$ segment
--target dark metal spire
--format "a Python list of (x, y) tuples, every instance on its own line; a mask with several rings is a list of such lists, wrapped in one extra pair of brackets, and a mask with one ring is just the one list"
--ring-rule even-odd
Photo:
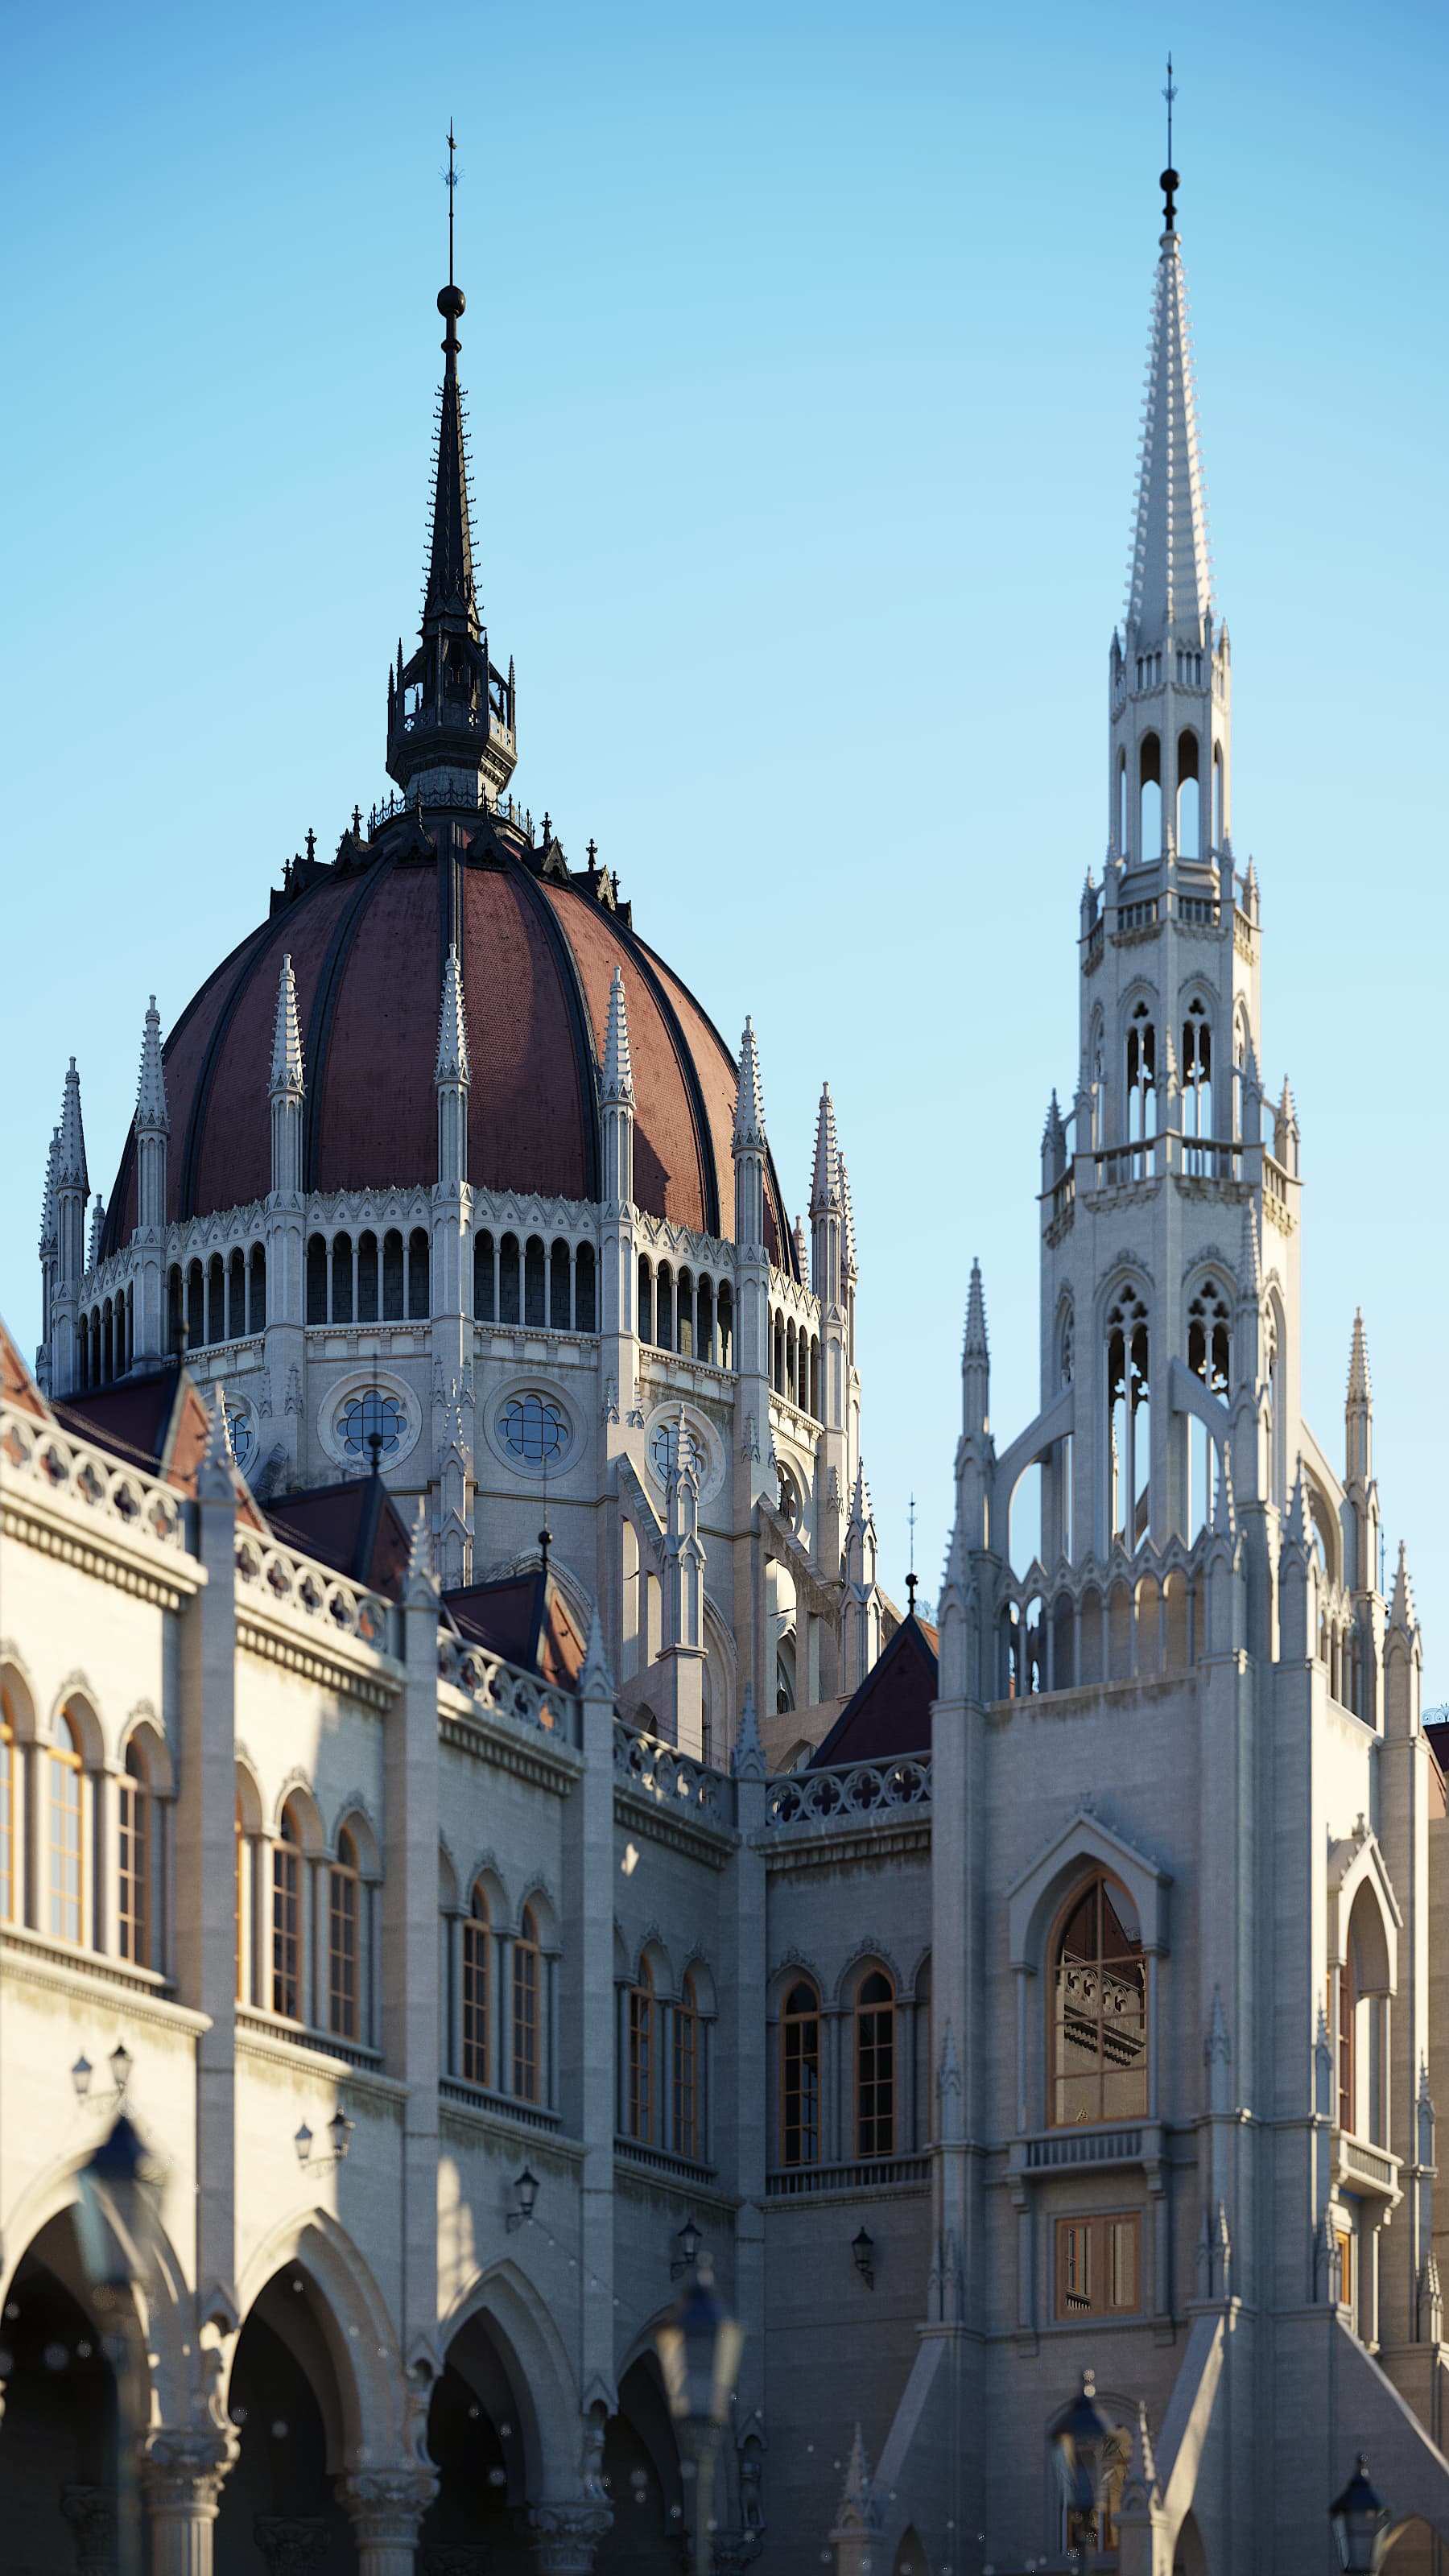
[(436, 301), (445, 322), (445, 375), (440, 404), (437, 462), (429, 572), (422, 627), (424, 636), (465, 633), (474, 641), (481, 639), (472, 562), (462, 395), (457, 376), (458, 337), (456, 324), (465, 310), (465, 297), (453, 279), (454, 194), (457, 182), (454, 136), (451, 123), (448, 136), (449, 278)]
[(1177, 93), (1173, 77), (1172, 59), (1170, 52), (1167, 61), (1167, 81), (1163, 93), (1167, 108), (1167, 165), (1161, 175), (1159, 183), (1163, 190), (1165, 199), (1164, 230), (1170, 233), (1175, 230), (1175, 192), (1181, 183), (1173, 164), (1172, 137), (1173, 108)]

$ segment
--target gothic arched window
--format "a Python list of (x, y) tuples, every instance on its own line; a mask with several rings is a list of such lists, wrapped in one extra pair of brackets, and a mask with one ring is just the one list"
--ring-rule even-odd
[(489, 2051), (490, 1911), (486, 1892), (481, 1883), (473, 1884), (469, 1912), (462, 1929), (462, 2073), (464, 2080), (485, 2087), (489, 2081)]
[(1131, 1288), (1126, 1288), (1109, 1311), (1107, 1329), (1109, 1474), (1109, 1537), (1132, 1552), (1148, 1534), (1150, 1522), (1150, 1452), (1149, 1333), (1146, 1307)]
[(17, 1788), (18, 1766), (13, 1708), (8, 1693), (0, 1686), (0, 1922), (11, 1921), (14, 1915), (18, 1873), (19, 1838), (17, 1828)]
[(895, 2129), (894, 2117), (895, 1991), (891, 1978), (879, 1968), (866, 1973), (857, 1989), (854, 2018), (855, 2042), (856, 2152), (860, 2157), (894, 2153)]
[(329, 2029), (336, 2035), (353, 2042), (360, 2038), (361, 1883), (356, 1842), (351, 1832), (343, 1827), (338, 1836), (336, 1860), (329, 1871)]
[[(1128, 1020), (1125, 1050), (1127, 1141), (1135, 1145), (1154, 1138), (1157, 1124), (1156, 1098), (1155, 1029), (1146, 999), (1137, 1001)], [(1134, 1163), (1134, 1173), (1141, 1177), (1139, 1166)]]
[(537, 1920), (532, 1906), (524, 1905), (518, 1934), (512, 1945), (512, 2092), (520, 2099), (535, 2104), (539, 2099), (540, 2017), (539, 2012), (539, 1983), (540, 1949)]
[(653, 1974), (647, 1957), (640, 1960), (638, 1978), (628, 1991), (627, 2056), (627, 2116), (629, 2137), (646, 2144), (653, 2142), (654, 2124), (655, 2044), (656, 2011)]
[(83, 1937), (85, 1886), (83, 1818), (84, 1776), (79, 1728), (68, 1712), (63, 1712), (57, 1725), (57, 1740), (49, 1755), (47, 1930), (52, 1936), (78, 1945)]
[(1124, 1888), (1102, 1873), (1075, 1892), (1054, 1943), (1049, 2104), (1053, 2126), (1143, 2117), (1147, 2109), (1147, 1967), (1134, 1912)]
[(692, 1975), (686, 1974), (673, 2015), (673, 2152), (692, 2160), (699, 2157), (700, 2025), (696, 1987)]
[(273, 1849), (271, 2010), (294, 2021), (302, 2017), (303, 1902), (302, 1897), (302, 1835), (295, 1809), (290, 1801), (283, 1809), (278, 1837)]
[(821, 2034), (819, 1994), (811, 1983), (801, 1978), (790, 1989), (784, 2002), (780, 2025), (781, 2160), (786, 2167), (818, 2163), (821, 2153)]
[[(1183, 1023), (1181, 1061), (1182, 1121), (1184, 1137), (1189, 1140), (1208, 1139), (1214, 1135), (1214, 1105), (1212, 1083), (1212, 1026), (1206, 1006), (1200, 997), (1192, 999)], [(1189, 1146), (1186, 1165), (1189, 1172), (1206, 1170), (1206, 1163), (1200, 1153), (1195, 1159)]]
[(134, 1740), (127, 1746), (117, 1802), (117, 1909), (119, 1952), (123, 1959), (150, 1966), (150, 1878), (152, 1858), (152, 1802), (145, 1758), (141, 1748)]

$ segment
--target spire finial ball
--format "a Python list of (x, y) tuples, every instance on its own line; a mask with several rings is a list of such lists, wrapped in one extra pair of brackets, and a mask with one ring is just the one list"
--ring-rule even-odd
[(437, 299), (437, 310), (446, 320), (455, 321), (462, 316), (466, 308), (464, 293), (456, 284), (450, 283), (439, 291)]

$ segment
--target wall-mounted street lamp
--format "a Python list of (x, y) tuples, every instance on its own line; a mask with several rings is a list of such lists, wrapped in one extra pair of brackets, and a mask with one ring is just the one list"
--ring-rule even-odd
[(515, 2208), (506, 2214), (505, 2223), (507, 2231), (511, 2233), (531, 2220), (539, 2188), (538, 2179), (526, 2165), (515, 2184)]
[(1084, 2370), (1080, 2392), (1051, 2434), (1052, 2448), (1063, 2500), (1069, 2517), (1068, 2546), (1073, 2546), (1071, 2519), (1075, 2519), (1080, 2576), (1090, 2576), (1094, 2550), (1098, 2546), (1115, 2439), (1114, 2428), (1095, 2403), (1094, 2373)]
[(93, 2071), (89, 2061), (82, 2052), (70, 2071), (72, 2083), (78, 2101), (83, 2101), (88, 2097)]
[(330, 2152), (313, 2159), (312, 2150), (314, 2142), (312, 2130), (304, 2121), (295, 2134), (294, 2145), (299, 2164), (304, 2167), (343, 2162), (348, 2154), (355, 2124), (339, 2107), (327, 2125), (327, 2132), (331, 2142)]
[(676, 2241), (679, 2248), (679, 2256), (671, 2261), (670, 2272), (672, 2279), (678, 2279), (695, 2268), (703, 2233), (691, 2216), (679, 2230)]
[(1330, 2508), (1330, 2519), (1341, 2567), (1348, 2576), (1378, 2576), (1384, 2557), (1392, 2517), (1367, 2478), (1366, 2456), (1360, 2452), (1352, 2479)]
[(694, 2466), (696, 2521), (694, 2568), (697, 2576), (711, 2576), (710, 2503), (716, 2447), (728, 2419), (743, 2349), (744, 2331), (715, 2294), (709, 2256), (700, 2256), (694, 2275), (668, 2320), (656, 2330), (656, 2342), (669, 2405), (686, 2457)]
[(874, 2289), (874, 2241), (863, 2225), (852, 2241), (852, 2253), (856, 2270), (868, 2288)]
[[(123, 2102), (135, 2060), (122, 2039), (117, 2045), (108, 2058), (117, 2104)], [(89, 2095), (94, 2071), (90, 2062), (82, 2052), (70, 2070), (71, 2080), (78, 2101), (85, 2101)]]

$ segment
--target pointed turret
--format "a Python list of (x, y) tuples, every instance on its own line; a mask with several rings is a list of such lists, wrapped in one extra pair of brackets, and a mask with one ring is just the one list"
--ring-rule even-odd
[(1398, 1631), (1406, 1637), (1417, 1634), (1418, 1626), (1407, 1565), (1406, 1544), (1401, 1540), (1399, 1549), (1388, 1623), (1391, 1631)]
[(83, 1274), (85, 1213), (89, 1194), (88, 1173), (79, 1082), (75, 1057), (71, 1057), (64, 1087), (62, 1112), (59, 1124), (56, 1175), (57, 1240), (57, 1280), (62, 1284), (80, 1279)]
[(699, 1458), (682, 1402), (669, 1432), (662, 1559), (662, 1640), (659, 1659), (662, 1666), (660, 1729), (667, 1739), (695, 1757), (703, 1756), (703, 1668), (705, 1652), (702, 1622), (706, 1556), (699, 1534)]
[(845, 1267), (844, 1248), (846, 1204), (843, 1171), (832, 1098), (828, 1083), (824, 1084), (818, 1109), (810, 1205), (811, 1227), (811, 1284), (825, 1311), (840, 1309), (843, 1303)]
[(515, 697), (512, 663), (506, 676), (492, 665), (477, 596), (471, 528), (471, 497), (464, 398), (458, 375), (459, 325), (466, 300), (452, 273), (451, 190), (449, 279), (436, 301), (445, 325), (445, 374), (439, 398), (427, 576), (419, 650), (388, 679), (388, 770), (408, 795), (418, 789), (427, 801), (466, 808), (495, 805), (516, 764)]
[(274, 1034), (269, 1091), (271, 1110), (271, 1185), (274, 1196), (299, 1196), (303, 1188), (305, 1079), (295, 980), (291, 956), (286, 954), (280, 972), (274, 1022)]
[(871, 1500), (862, 1461), (857, 1467), (844, 1543), (846, 1590), (843, 1623), (843, 1662), (842, 1685), (847, 1693), (855, 1690), (873, 1667), (881, 1648), (881, 1601), (877, 1580), (878, 1546)]
[(41, 1336), (36, 1355), (36, 1378), (43, 1393), (52, 1393), (52, 1307), (57, 1275), (58, 1237), (57, 1191), (59, 1156), (59, 1126), (53, 1129), (48, 1151), (38, 1247), (42, 1279), (42, 1305)]
[(610, 1210), (621, 1211), (632, 1203), (635, 1099), (625, 985), (620, 969), (615, 965), (611, 981), (600, 1091), (603, 1156), (603, 1201)]
[(973, 1258), (969, 1284), (962, 1364), (963, 1386), (963, 1431), (968, 1437), (985, 1435), (989, 1425), (989, 1356), (982, 1276), (978, 1259)]
[(93, 1200), (90, 1217), (87, 1250), (87, 1272), (93, 1272), (99, 1264), (105, 1221), (105, 1204), (101, 1193), (97, 1192)]
[(135, 1117), (137, 1169), (137, 1224), (144, 1234), (160, 1233), (166, 1225), (168, 1111), (160, 1033), (160, 1019), (153, 993), (144, 1020)]
[(766, 1138), (758, 1056), (752, 1021), (747, 1018), (742, 1036), (732, 1142), (735, 1182), (735, 1238), (738, 1245), (758, 1252), (764, 1248), (765, 1174)]
[(812, 1218), (821, 1212), (840, 1208), (842, 1203), (841, 1164), (833, 1103), (828, 1082), (823, 1087), (818, 1111), (810, 1209)]
[(1385, 1736), (1401, 1739), (1418, 1736), (1421, 1720), (1422, 1643), (1408, 1571), (1406, 1549), (1401, 1541), (1384, 1641), (1384, 1692)]
[(767, 1775), (767, 1762), (758, 1726), (753, 1685), (746, 1682), (731, 1760), (731, 1772), (736, 1779), (763, 1781)]
[(1372, 1479), (1373, 1404), (1369, 1362), (1362, 1308), (1358, 1308), (1353, 1325), (1345, 1408), (1346, 1482), (1367, 1488)]
[(620, 968), (616, 965), (611, 979), (601, 1092), (603, 1103), (634, 1106), (634, 1089), (624, 980)]
[(467, 1178), (468, 1097), (471, 1079), (462, 978), (457, 946), (450, 945), (443, 973), (435, 1070), (438, 1146), (438, 1179), (440, 1186), (455, 1191), (463, 1189)]
[(1261, 1300), (1263, 1286), (1258, 1221), (1252, 1201), (1245, 1201), (1242, 1213), (1241, 1246), (1239, 1268), (1239, 1296), (1242, 1304), (1257, 1307)]
[(1129, 663), (1139, 643), (1171, 636), (1203, 645), (1208, 639), (1212, 606), (1207, 514), (1203, 494), (1185, 276), (1178, 235), (1170, 218), (1161, 238), (1150, 335), (1140, 468), (1128, 584), (1126, 657)]

